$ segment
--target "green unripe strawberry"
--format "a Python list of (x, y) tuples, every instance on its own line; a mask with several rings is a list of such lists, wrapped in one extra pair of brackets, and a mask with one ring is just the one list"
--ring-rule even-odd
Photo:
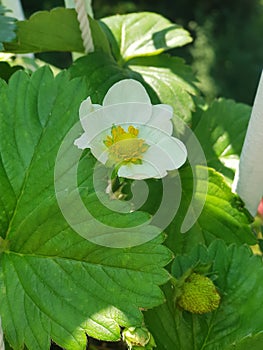
[(216, 288), (212, 281), (207, 277), (196, 273), (192, 273), (182, 286), (181, 294), (178, 300), (178, 305), (183, 309), (192, 313), (198, 314), (202, 314), (206, 313), (211, 312), (218, 308), (220, 301), (220, 296), (216, 289)]

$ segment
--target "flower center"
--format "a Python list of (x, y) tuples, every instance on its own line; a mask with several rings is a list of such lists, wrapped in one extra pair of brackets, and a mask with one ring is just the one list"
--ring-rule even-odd
[(145, 142), (145, 140), (138, 138), (139, 130), (134, 127), (135, 126), (130, 125), (126, 131), (120, 126), (113, 125), (111, 129), (111, 136), (108, 135), (104, 141), (104, 143), (109, 149), (109, 165), (112, 166), (117, 164), (121, 165), (130, 163), (137, 164), (141, 164), (142, 162), (143, 153), (145, 153), (149, 147)]

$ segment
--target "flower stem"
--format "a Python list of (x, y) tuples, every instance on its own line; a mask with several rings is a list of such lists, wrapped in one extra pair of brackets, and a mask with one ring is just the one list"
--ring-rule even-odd
[(232, 190), (237, 192), (243, 200), (247, 208), (254, 217), (263, 194), (263, 73), (262, 73), (255, 99), (249, 123), (240, 158), (239, 168), (235, 176)]

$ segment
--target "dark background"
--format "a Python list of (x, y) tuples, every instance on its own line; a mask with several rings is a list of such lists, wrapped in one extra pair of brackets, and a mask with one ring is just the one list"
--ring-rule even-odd
[[(263, 0), (164, 0), (160, 1), (146, 0), (121, 1), (111, 0), (93, 0), (93, 8), (96, 19), (109, 15), (140, 11), (150, 11), (159, 13), (190, 30), (195, 42), (186, 47), (173, 50), (172, 54), (184, 57), (187, 63), (191, 64), (201, 83), (201, 89), (208, 99), (220, 96), (234, 99), (239, 102), (252, 104), (263, 65)], [(21, 0), (27, 17), (34, 12), (41, 9), (48, 10), (55, 7), (64, 5), (64, 0)], [(68, 54), (40, 54), (41, 58), (61, 67), (67, 67), (71, 62)]]

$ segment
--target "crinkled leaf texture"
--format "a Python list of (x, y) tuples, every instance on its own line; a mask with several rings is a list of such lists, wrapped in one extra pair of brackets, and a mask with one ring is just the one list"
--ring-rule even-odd
[[(207, 245), (211, 244), (216, 239), (220, 239), (224, 240), (226, 244), (236, 243), (238, 245), (247, 244), (252, 245), (258, 243), (251, 228), (252, 217), (244, 207), (244, 204), (236, 194), (232, 193), (231, 189), (225, 181), (224, 177), (213, 169), (197, 165), (191, 167), (187, 163), (178, 173), (181, 183), (178, 183), (178, 187), (177, 194), (181, 193), (180, 205), (175, 216), (170, 224), (165, 230), (167, 237), (165, 244), (176, 254), (185, 254), (191, 251), (193, 247), (200, 243)], [(162, 184), (154, 181), (149, 182), (150, 189), (148, 199), (141, 209), (154, 215), (160, 204), (158, 198), (158, 194), (162, 189)]]
[(3, 48), (3, 42), (9, 42), (13, 40), (16, 36), (15, 30), (16, 28), (15, 19), (8, 16), (4, 16), (7, 11), (1, 4), (0, 6), (0, 49), (2, 52)]
[(169, 104), (174, 107), (174, 114), (188, 123), (191, 121), (192, 113), (195, 109), (195, 104), (192, 96), (199, 94), (195, 85), (196, 80), (193, 74), (191, 67), (186, 65), (183, 59), (176, 57), (172, 57), (167, 54), (163, 54), (152, 57), (143, 57), (130, 60), (127, 65), (130, 69), (140, 74), (144, 80), (157, 94), (162, 102)]
[[(16, 72), (11, 78), (8, 85), (2, 80), (0, 87), (0, 117), (1, 121), (0, 136), (0, 214), (0, 232), (5, 241), (1, 240), (0, 271), (0, 313), (6, 338), (15, 350), (21, 349), (24, 343), (29, 350), (49, 350), (50, 337), (61, 346), (69, 350), (85, 350), (86, 338), (85, 333), (96, 338), (115, 341), (120, 338), (120, 326), (128, 327), (142, 324), (141, 308), (150, 308), (163, 302), (163, 294), (158, 285), (165, 283), (169, 276), (162, 267), (170, 261), (171, 253), (161, 244), (164, 237), (158, 236), (152, 241), (136, 247), (123, 249), (108, 248), (90, 243), (72, 230), (61, 213), (56, 200), (54, 185), (54, 169), (56, 156), (60, 145), (68, 131), (78, 119), (78, 109), (81, 101), (87, 96), (85, 85), (81, 79), (70, 80), (67, 72), (63, 72), (54, 78), (50, 70), (46, 67), (38, 70), (30, 77), (23, 71)], [(88, 162), (86, 167), (80, 166), (80, 180), (91, 177), (93, 167), (84, 156), (83, 161)]]
[(126, 61), (134, 57), (143, 56), (156, 55), (172, 48), (183, 46), (192, 41), (190, 34), (180, 26), (171, 22), (167, 19), (156, 13), (144, 12), (136, 13), (122, 15), (117, 15), (105, 18), (101, 20), (103, 27), (107, 34), (112, 47), (113, 54), (117, 60)]
[(179, 309), (176, 305), (174, 297), (174, 291), (170, 285), (165, 285), (165, 291), (167, 302), (157, 308), (146, 312), (146, 322), (156, 341), (158, 350), (169, 350), (173, 349), (182, 350), (233, 350), (250, 349), (257, 350), (261, 348), (263, 326), (262, 321), (262, 311), (260, 306), (263, 296), (262, 282), (263, 276), (263, 267), (261, 257), (253, 255), (249, 248), (244, 246), (231, 245), (227, 247), (223, 241), (217, 240), (207, 248), (201, 245), (194, 248), (189, 255), (178, 255), (175, 259), (172, 266), (172, 274), (178, 278), (189, 269), (195, 267), (197, 263), (211, 264), (211, 271), (215, 277), (214, 282), (221, 296), (221, 302), (219, 307), (216, 311), (202, 315), (195, 315)]

